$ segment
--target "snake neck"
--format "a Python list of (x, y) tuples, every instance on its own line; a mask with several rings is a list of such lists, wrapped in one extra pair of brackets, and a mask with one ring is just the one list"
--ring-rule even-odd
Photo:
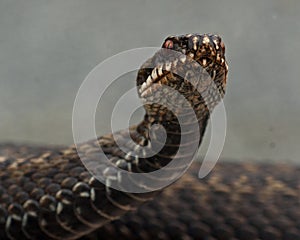
[[(136, 143), (135, 152), (140, 147), (144, 149), (149, 149), (149, 152), (154, 153), (154, 154), (148, 157), (146, 152), (145, 157), (139, 157), (139, 164), (138, 169), (144, 172), (156, 170), (166, 165), (172, 160), (176, 159), (180, 146), (187, 147), (185, 151), (188, 155), (186, 157), (192, 158), (194, 153), (192, 149), (188, 149), (188, 146), (196, 145), (197, 150), (201, 143), (207, 124), (209, 117), (209, 110), (203, 105), (198, 105), (196, 115), (194, 109), (182, 110), (177, 116), (172, 112), (165, 109), (162, 111), (164, 114), (153, 113), (153, 108), (160, 112), (157, 105), (155, 106), (145, 106), (146, 112), (143, 120), (136, 126), (130, 128), (130, 137)], [(198, 108), (202, 109), (200, 112)]]
[[(185, 133), (180, 125), (183, 125), (191, 131), (196, 124), (196, 129), (198, 129), (201, 137), (199, 140), (199, 146), (202, 139), (203, 134), (204, 134), (209, 116), (210, 115), (208, 109), (204, 105), (196, 107), (203, 110), (197, 112), (191, 111), (186, 111), (181, 113), (177, 118), (171, 111), (164, 110), (165, 115), (154, 114), (150, 112), (147, 112), (144, 117), (143, 121), (140, 122), (134, 130), (136, 131), (136, 134), (141, 136), (143, 140), (139, 144), (143, 146), (148, 144), (149, 141), (160, 138), (159, 134), (163, 134), (162, 131), (165, 131), (166, 135), (165, 143), (168, 144), (180, 145), (180, 135)], [(148, 108), (155, 108), (152, 106)], [(179, 121), (178, 117), (181, 119)]]

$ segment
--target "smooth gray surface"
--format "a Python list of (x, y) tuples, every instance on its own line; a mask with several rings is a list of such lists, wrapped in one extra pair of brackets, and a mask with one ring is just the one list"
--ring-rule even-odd
[[(202, 33), (209, 32), (221, 34), (226, 44), (230, 72), (226, 103), (228, 122), (227, 137), (222, 157), (238, 159), (263, 159), (299, 161), (300, 109), (299, 57), (300, 49), (300, 2), (296, 0), (286, 0), (245, 1), (235, 0), (221, 1), (213, 0), (209, 1), (189, 0), (142, 1), (134, 0), (126, 1), (72, 0), (32, 1), (0, 0), (0, 141), (10, 141), (58, 144), (72, 144), (71, 118), (73, 102), (80, 84), (92, 68), (105, 59), (121, 51), (139, 47), (160, 46), (164, 38), (168, 35), (196, 32)], [(97, 116), (97, 125), (101, 134), (109, 131), (106, 114), (101, 113)], [(111, 101), (107, 98), (104, 103), (104, 108), (110, 109)], [(125, 77), (133, 85), (134, 79), (130, 73)], [(206, 136), (207, 143), (210, 136)]]

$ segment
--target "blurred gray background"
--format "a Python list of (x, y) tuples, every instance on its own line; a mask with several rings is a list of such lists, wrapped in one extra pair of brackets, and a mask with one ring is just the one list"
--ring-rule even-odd
[[(227, 57), (230, 68), (227, 96), (225, 100), (228, 122), (227, 136), (222, 157), (237, 160), (299, 161), (300, 151), (299, 143), (300, 129), (300, 66), (299, 62), (300, 50), (300, 2), (296, 0), (285, 0), (246, 1), (234, 0), (220, 1), (178, 0), (152, 1), (130, 0), (119, 1), (79, 0), (49, 1), (43, 0), (33, 1), (0, 0), (0, 142), (28, 142), (40, 144), (73, 144), (71, 121), (73, 104), (78, 88), (88, 73), (99, 63), (109, 57), (122, 51), (139, 47), (160, 46), (166, 36), (187, 33), (216, 33), (222, 36), (227, 48)], [(102, 102), (104, 110), (97, 114), (97, 128), (100, 134), (108, 132), (110, 128), (106, 109), (111, 109), (112, 103), (108, 97)], [(123, 77), (134, 86), (134, 75), (130, 73)], [(111, 95), (123, 89), (117, 83), (115, 89), (110, 89)], [(210, 139), (206, 135), (205, 145)]]

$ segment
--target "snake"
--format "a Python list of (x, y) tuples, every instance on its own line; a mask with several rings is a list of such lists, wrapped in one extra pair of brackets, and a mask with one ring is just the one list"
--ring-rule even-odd
[[(227, 79), (228, 67), (225, 57), (225, 46), (221, 37), (215, 34), (186, 34), (167, 37), (158, 51), (142, 65), (137, 74), (136, 82), (137, 92), (143, 103), (145, 114), (141, 122), (126, 129), (104, 135), (95, 139), (67, 147), (61, 146), (36, 146), (7, 143), (0, 144), (0, 239), (208, 239), (300, 239), (300, 166), (284, 163), (263, 163), (219, 161), (207, 177), (198, 179), (199, 162), (191, 164), (201, 144), (208, 121), (215, 106), (221, 102), (225, 94)], [(125, 191), (128, 186), (136, 187), (142, 191)], [(162, 170), (164, 175), (153, 175)], [(142, 173), (145, 178), (134, 178)]]

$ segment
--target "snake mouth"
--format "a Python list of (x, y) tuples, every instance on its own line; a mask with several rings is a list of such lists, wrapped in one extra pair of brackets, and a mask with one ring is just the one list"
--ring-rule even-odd
[[(149, 74), (147, 78), (142, 84), (139, 89), (140, 96), (143, 98), (149, 97), (152, 93), (159, 89), (162, 85), (168, 85), (168, 84), (171, 80), (171, 78), (166, 79), (166, 76), (172, 72), (172, 69), (176, 68), (178, 64), (178, 58), (177, 60), (163, 64), (152, 69), (151, 74)], [(205, 69), (210, 66), (213, 62), (213, 60), (206, 56), (204, 56), (200, 58), (199, 62), (202, 68)], [(183, 64), (185, 63), (188, 58), (193, 60), (193, 56), (187, 55), (182, 55), (179, 59), (179, 61)]]
[[(178, 62), (179, 60), (181, 64), (185, 64), (186, 60), (188, 61), (186, 62), (192, 61), (186, 59), (193, 59), (193, 56), (187, 55), (182, 55), (180, 58), (172, 62), (168, 62), (152, 69), (151, 73), (150, 73), (145, 81), (140, 85), (139, 92), (140, 96), (143, 98), (149, 97), (152, 93), (159, 89), (162, 85), (168, 85), (172, 80), (172, 78), (168, 77), (167, 79), (167, 76), (174, 71), (173, 74), (175, 73), (176, 75), (176, 70), (173, 70), (179, 65)], [(213, 59), (207, 56), (201, 56), (201, 57), (198, 62), (204, 70), (211, 66), (213, 63)]]

